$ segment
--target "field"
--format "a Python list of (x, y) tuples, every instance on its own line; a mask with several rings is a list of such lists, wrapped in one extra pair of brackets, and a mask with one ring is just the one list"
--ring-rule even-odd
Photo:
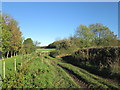
[[(5, 88), (107, 88), (116, 89), (120, 88), (115, 82), (102, 78), (92, 74), (81, 68), (79, 68), (73, 65), (63, 62), (61, 58), (53, 58), (49, 56), (39, 56), (38, 54), (34, 53), (27, 55), (20, 55), (10, 58), (0, 61), (0, 62), (4, 63), (5, 61), (5, 78), (3, 77), (4, 71), (4, 64), (2, 69), (3, 71), (2, 76), (3, 80), (2, 87)], [(16, 61), (16, 66), (15, 63), (15, 59)], [(47, 49), (46, 51), (48, 51)]]
[(41, 52), (45, 51), (50, 52), (50, 51), (54, 51), (56, 49), (37, 49), (37, 51), (41, 51)]

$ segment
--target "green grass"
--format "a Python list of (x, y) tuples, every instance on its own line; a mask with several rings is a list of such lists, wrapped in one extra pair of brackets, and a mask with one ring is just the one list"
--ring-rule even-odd
[[(3, 63), (5, 61), (5, 71), (6, 75), (11, 74), (13, 74), (15, 71), (15, 66), (14, 68), (15, 62), (14, 60), (16, 59), (16, 63), (18, 69), (19, 68), (21, 64), (21, 62), (26, 62), (26, 59), (30, 58), (27, 56), (29, 55), (23, 55), (25, 56), (21, 55), (17, 55), (19, 56), (15, 56), (11, 58), (8, 58), (4, 59), (4, 61), (2, 60), (1, 62)], [(2, 63), (2, 65), (3, 65), (3, 64)], [(2, 70), (2, 69), (1, 68), (1, 70)]]
[[(57, 65), (58, 64), (59, 64), (70, 70), (78, 76), (80, 80), (86, 83), (89, 87), (98, 88), (106, 88), (117, 89), (120, 87), (114, 83), (107, 81), (107, 80), (92, 74), (83, 69), (72, 65), (64, 62), (61, 62), (62, 58), (53, 58), (49, 56), (43, 57), (38, 57), (37, 54), (32, 53), (34, 54), (24, 55), (25, 56), (21, 55), (17, 56), (11, 58), (5, 59), (6, 65), (6, 77), (7, 78), (3, 79), (3, 88), (71, 88), (80, 88), (69, 74), (67, 74), (65, 70)], [(14, 66), (14, 59), (16, 59), (17, 63), (17, 70), (15, 73)], [(2, 61), (0, 61), (0, 62), (4, 62)], [(22, 63), (22, 67), (21, 65)]]
[(61, 64), (62, 65), (68, 69), (72, 71), (76, 74), (77, 74), (77, 75), (81, 80), (85, 82), (90, 86), (94, 87), (95, 88), (101, 88), (99, 87), (104, 88), (111, 88), (116, 89), (120, 88), (118, 85), (112, 82), (107, 81), (107, 80), (94, 75), (90, 73), (83, 69), (77, 67), (70, 64), (61, 62), (57, 60), (54, 58), (48, 56), (48, 58), (56, 62), (57, 63)]
[(37, 49), (37, 51), (46, 51), (51, 52), (49, 51), (54, 51), (56, 49)]
[[(51, 62), (51, 60), (43, 58), (44, 57), (39, 57), (31, 55), (29, 56), (24, 56), (24, 59), (23, 56), (17, 56), (12, 58), (6, 59), (5, 58), (6, 66), (6, 77), (3, 82), (3, 88), (34, 88), (68, 88), (70, 87), (75, 88), (79, 88), (79, 87), (67, 73), (59, 67), (55, 65)], [(14, 71), (14, 61), (15, 57), (17, 61), (17, 72)], [(21, 61), (22, 58), (24, 60), (21, 62), (24, 62), (22, 66), (22, 67), (19, 65)]]

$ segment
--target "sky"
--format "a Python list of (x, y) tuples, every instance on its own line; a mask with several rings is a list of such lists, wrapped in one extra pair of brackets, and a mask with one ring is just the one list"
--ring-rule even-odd
[(119, 2), (119, 0), (1, 0), (4, 2)]
[(37, 41), (41, 42), (40, 46), (48, 45), (49, 44), (56, 40), (60, 39), (67, 38), (72, 35), (74, 35), (77, 27), (81, 24), (88, 25), (97, 23), (101, 23), (104, 25), (109, 27), (111, 31), (118, 35), (118, 3), (116, 2), (15, 2), (3, 2), (2, 5), (2, 9), (3, 13), (6, 13), (10, 15), (16, 20), (19, 22), (19, 25), (24, 38), (32, 38), (33, 41)]

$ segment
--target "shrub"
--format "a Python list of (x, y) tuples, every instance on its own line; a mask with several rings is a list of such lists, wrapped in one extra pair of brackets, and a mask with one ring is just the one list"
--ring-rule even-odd
[[(118, 82), (120, 78), (119, 78), (120, 73), (119, 69), (120, 71), (120, 65), (119, 67), (120, 61), (120, 47), (101, 47), (97, 48), (93, 48), (85, 49), (81, 49), (73, 53), (72, 56), (73, 59), (72, 59), (71, 63), (79, 66), (83, 68), (88, 70), (89, 71), (98, 75), (105, 76), (103, 77), (108, 77), (108, 76), (112, 79), (118, 80)], [(117, 77), (114, 77), (115, 76)]]
[(49, 56), (54, 57), (55, 57), (61, 53), (57, 50), (55, 51), (50, 52)]
[(72, 55), (74, 59), (75, 59), (78, 64), (81, 63), (87, 63), (88, 57), (88, 53), (87, 49), (79, 49), (79, 50), (73, 53)]
[(96, 65), (100, 67), (102, 66), (105, 67), (110, 67), (110, 65), (116, 62), (119, 62), (120, 58), (119, 56), (120, 52), (120, 47), (106, 47), (102, 48), (91, 48), (88, 50), (89, 54), (89, 60), (92, 65)]
[(99, 48), (93, 48), (85, 49), (81, 49), (77, 51), (72, 54), (72, 57), (74, 57), (78, 64), (78, 60), (80, 62), (88, 62), (93, 65), (95, 65), (101, 67), (110, 67), (111, 65), (112, 64), (116, 62), (119, 62), (120, 60), (120, 55), (119, 57), (120, 51), (120, 47), (103, 47)]

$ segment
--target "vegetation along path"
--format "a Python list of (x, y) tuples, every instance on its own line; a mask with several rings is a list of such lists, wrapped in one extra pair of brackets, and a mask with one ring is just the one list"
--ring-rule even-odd
[(102, 78), (92, 74), (83, 69), (77, 67), (70, 64), (64, 63), (54, 58), (48, 56), (46, 57), (50, 59), (48, 60), (51, 60), (53, 64), (59, 66), (57, 67), (61, 67), (71, 78), (72, 76), (72, 78), (76, 84), (83, 88), (108, 88), (117, 89), (120, 87), (118, 85), (114, 83), (112, 85), (110, 81), (109, 83), (108, 80)]
[(76, 83), (77, 84), (81, 87), (84, 88), (88, 88), (86, 84), (80, 80), (76, 74), (72, 71), (59, 64), (56, 64), (59, 66), (67, 72), (73, 79)]
[(75, 73), (61, 65), (56, 63), (53, 61), (51, 63), (53, 66), (62, 68), (73, 80), (74, 82), (82, 88), (88, 88), (86, 84), (79, 79)]
[[(3, 80), (3, 84), (2, 87), (5, 88), (105, 88), (118, 89), (119, 87), (119, 86), (113, 83), (110, 83), (106, 81), (106, 80), (96, 76), (90, 73), (83, 69), (82, 69), (70, 64), (62, 62), (55, 58), (53, 58), (49, 56), (41, 56), (43, 57), (36, 55), (38, 54), (30, 54), (32, 55), (18, 56), (14, 57), (6, 59), (5, 58), (6, 66), (6, 76)], [(14, 71), (14, 60), (16, 57), (17, 69), (18, 70)], [(23, 60), (24, 62), (21, 66), (21, 63)]]

